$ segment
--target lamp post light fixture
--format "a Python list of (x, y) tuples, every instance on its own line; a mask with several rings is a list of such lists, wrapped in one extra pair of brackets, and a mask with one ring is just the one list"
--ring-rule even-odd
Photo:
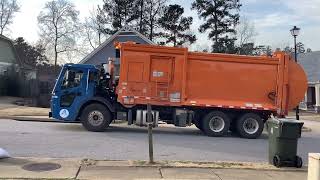
[(299, 28), (295, 26), (290, 30), (292, 36), (294, 37), (294, 42), (295, 56), (295, 62), (297, 62), (297, 49), (296, 38), (299, 34), (300, 32), (300, 28)]
[[(295, 53), (294, 51), (295, 55), (295, 62), (297, 62), (297, 47), (296, 38), (299, 34), (300, 32), (300, 28), (296, 27), (295, 25), (290, 31), (292, 36), (294, 37), (294, 47)], [(296, 119), (299, 120), (299, 105), (297, 105), (296, 110)]]

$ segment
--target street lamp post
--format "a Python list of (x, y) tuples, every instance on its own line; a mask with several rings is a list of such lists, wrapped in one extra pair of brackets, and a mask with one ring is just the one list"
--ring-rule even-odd
[[(295, 61), (297, 64), (297, 47), (296, 38), (299, 34), (300, 30), (300, 28), (296, 27), (295, 25), (290, 31), (292, 36), (294, 37), (294, 47), (295, 53), (294, 51), (295, 55)], [(296, 119), (299, 120), (299, 105), (297, 105), (296, 110)]]

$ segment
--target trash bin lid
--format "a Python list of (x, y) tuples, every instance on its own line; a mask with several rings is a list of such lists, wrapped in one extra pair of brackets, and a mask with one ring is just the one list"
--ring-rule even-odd
[(279, 124), (289, 123), (289, 124), (293, 123), (291, 124), (304, 124), (304, 122), (296, 120), (297, 119), (289, 118), (271, 118), (273, 119), (269, 120), (270, 123)]
[(281, 118), (277, 120), (281, 121), (283, 123), (287, 123), (300, 124), (304, 124), (304, 122), (291, 118)]

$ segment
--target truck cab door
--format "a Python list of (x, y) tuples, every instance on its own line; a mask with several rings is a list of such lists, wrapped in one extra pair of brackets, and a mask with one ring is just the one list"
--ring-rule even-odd
[(52, 108), (53, 112), (52, 113), (53, 117), (57, 119), (71, 121), (75, 121), (77, 117), (79, 108), (80, 108), (83, 102), (87, 99), (88, 95), (87, 96), (88, 90), (88, 80), (89, 70), (78, 68), (74, 68), (70, 67), (62, 71), (60, 79), (59, 79), (54, 91), (55, 96), (52, 99), (54, 108)]

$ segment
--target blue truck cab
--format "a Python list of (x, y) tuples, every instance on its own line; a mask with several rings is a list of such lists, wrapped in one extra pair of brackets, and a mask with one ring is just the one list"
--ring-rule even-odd
[(113, 101), (115, 101), (114, 90), (109, 84), (110, 77), (103, 70), (97, 69), (94, 65), (74, 64), (65, 64), (61, 70), (53, 90), (52, 92), (51, 105), (51, 111), (48, 116), (61, 121), (68, 122), (73, 122), (80, 121), (81, 118), (86, 120), (86, 122), (82, 122), (86, 129), (93, 131), (100, 131), (110, 124), (113, 118), (112, 114), (115, 110)]
[(80, 107), (86, 102), (94, 96), (95, 87), (95, 83), (93, 76), (99, 71), (93, 65), (73, 64), (65, 64), (62, 69), (55, 84), (52, 94), (51, 103), (51, 111), (49, 116), (51, 116), (56, 119), (64, 121), (72, 122), (73, 121), (77, 121), (77, 115)]

